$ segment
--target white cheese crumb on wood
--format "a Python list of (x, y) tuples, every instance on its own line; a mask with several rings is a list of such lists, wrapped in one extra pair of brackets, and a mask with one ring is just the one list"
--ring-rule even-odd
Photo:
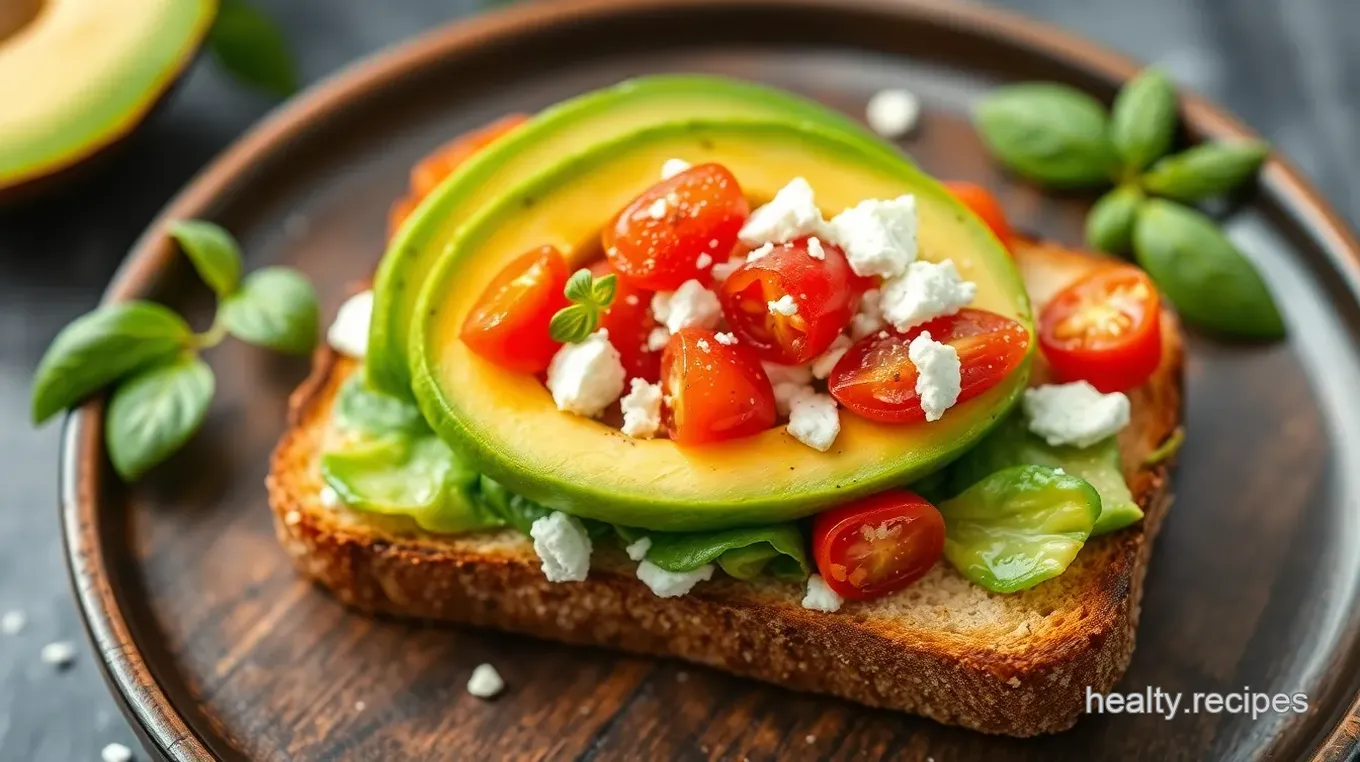
[(865, 118), (871, 129), (885, 138), (896, 139), (909, 134), (918, 124), (921, 111), (920, 101), (913, 93), (902, 89), (884, 89), (874, 94), (867, 104)]
[(467, 684), (467, 692), (475, 697), (487, 699), (498, 695), (504, 688), (504, 681), (494, 666), (488, 663), (483, 663), (474, 668)]

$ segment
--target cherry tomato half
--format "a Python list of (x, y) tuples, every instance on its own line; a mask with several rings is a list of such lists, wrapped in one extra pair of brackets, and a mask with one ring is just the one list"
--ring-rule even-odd
[[(726, 318), (733, 332), (765, 359), (776, 363), (794, 365), (810, 361), (826, 350), (851, 320), (863, 287), (850, 268), (839, 246), (819, 241), (821, 258), (814, 258), (809, 252), (809, 239), (803, 238), (776, 247), (767, 255), (748, 261), (732, 273), (722, 284), (719, 294)], [(782, 300), (796, 310), (786, 315), (771, 305)]]
[(961, 404), (991, 388), (1015, 370), (1023, 361), (1029, 346), (1029, 333), (1017, 321), (983, 310), (965, 308), (955, 315), (936, 318), (905, 333), (874, 334), (863, 339), (850, 348), (834, 368), (828, 382), (830, 392), (837, 401), (859, 415), (879, 422), (904, 423), (925, 420), (916, 388), (917, 370), (909, 358), (909, 344), (922, 332), (929, 332), (933, 340), (953, 346), (958, 353), (961, 366), (961, 391), (955, 404)]
[(554, 247), (545, 246), (521, 256), (507, 265), (488, 285), (464, 322), (460, 337), (474, 352), (508, 369), (534, 374), (545, 371), (560, 345), (549, 336), (549, 324), (554, 314), (569, 303), (563, 293), (569, 274), (565, 259)]
[(690, 327), (672, 335), (661, 359), (661, 377), (667, 393), (666, 421), (670, 439), (681, 445), (696, 445), (755, 434), (772, 427), (776, 419), (776, 408), (772, 386), (756, 356), (739, 344), (730, 346), (719, 342), (714, 331)]
[(975, 183), (960, 181), (944, 182), (945, 186), (955, 198), (972, 211), (990, 227), (998, 239), (1007, 245), (1014, 234), (1003, 207), (992, 193), (984, 187)]
[(602, 242), (609, 260), (621, 277), (640, 287), (658, 291), (674, 290), (689, 279), (708, 280), (708, 272), (714, 261), (726, 260), (750, 211), (749, 204), (734, 176), (721, 165), (711, 163), (695, 166), (650, 188), (631, 202), (604, 228)]
[(1154, 284), (1144, 272), (1132, 266), (1115, 265), (1091, 273), (1059, 292), (1041, 311), (1039, 322), (1039, 344), (1055, 374), (1062, 381), (1086, 380), (1102, 392), (1120, 391), (1140, 385), (1155, 371), (1161, 360), (1160, 298)]
[(928, 501), (907, 490), (891, 490), (832, 509), (816, 516), (813, 525), (812, 541), (814, 558), (819, 571), (830, 588), (846, 599), (864, 599), (877, 597), (902, 589), (924, 576), (943, 552), (946, 525), (939, 511)]
[[(651, 383), (659, 380), (661, 351), (649, 348), (649, 338), (652, 331), (658, 324), (651, 311), (653, 292), (637, 288), (619, 277), (613, 301), (601, 317), (600, 326), (608, 331), (609, 340), (619, 352), (628, 378), (639, 377)], [(590, 267), (592, 273), (596, 279), (615, 273), (608, 261), (601, 260)]]

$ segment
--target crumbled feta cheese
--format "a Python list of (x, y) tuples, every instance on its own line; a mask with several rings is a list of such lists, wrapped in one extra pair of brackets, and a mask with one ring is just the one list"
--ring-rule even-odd
[(770, 202), (751, 213), (739, 233), (740, 240), (752, 246), (767, 242), (783, 243), (805, 236), (820, 233), (826, 228), (820, 211), (815, 203), (813, 190), (804, 178), (799, 177), (794, 179), (778, 192)]
[(1072, 383), (1042, 386), (1025, 390), (1023, 406), (1031, 431), (1042, 437), (1052, 446), (1073, 445), (1080, 448), (1088, 447), (1118, 433), (1130, 423), (1131, 407), (1129, 398), (1121, 392), (1103, 394), (1088, 382), (1078, 381)]
[(695, 343), (698, 348), (707, 353), (711, 351), (711, 347), (707, 340), (703, 338), (699, 338)]
[(762, 367), (773, 386), (783, 383), (789, 383), (799, 385), (807, 385), (812, 382), (813, 376), (810, 366), (806, 365), (791, 366), (762, 361)]
[(468, 693), (474, 697), (483, 698), (491, 698), (499, 694), (504, 689), (504, 681), (494, 666), (488, 663), (483, 663), (474, 668), (472, 672), (466, 687)]
[(45, 663), (60, 668), (68, 667), (74, 660), (76, 655), (76, 648), (71, 642), (59, 641), (46, 644), (41, 651), (40, 658)]
[(625, 551), (629, 558), (636, 562), (642, 561), (645, 557), (652, 544), (652, 540), (648, 537), (642, 537), (625, 547)]
[(696, 259), (696, 267), (701, 270), (708, 268), (713, 264), (713, 259), (711, 255), (707, 253), (701, 253)]
[(920, 116), (921, 106), (918, 98), (911, 92), (900, 89), (884, 89), (872, 96), (866, 107), (866, 121), (875, 132), (886, 138), (893, 139), (903, 137), (914, 129)]
[(901, 332), (937, 317), (954, 314), (973, 301), (976, 295), (976, 284), (962, 280), (952, 260), (947, 259), (938, 263), (923, 261), (913, 262), (904, 274), (885, 283), (882, 288), (880, 308), (885, 319)]
[(661, 220), (665, 218), (667, 211), (667, 202), (665, 198), (657, 198), (645, 211), (645, 216), (650, 219), (655, 220)]
[(928, 331), (923, 331), (908, 346), (908, 356), (918, 372), (915, 388), (927, 421), (932, 422), (941, 418), (946, 410), (954, 405), (961, 390), (961, 365), (956, 348), (933, 340)]
[(664, 326), (659, 326), (650, 331), (647, 338), (647, 348), (651, 351), (660, 351), (664, 349), (669, 341), (670, 333)]
[(686, 327), (698, 327), (708, 329), (716, 327), (722, 316), (722, 308), (716, 294), (706, 288), (697, 279), (685, 281), (675, 292), (659, 292), (654, 295), (651, 306), (655, 319), (666, 327), (670, 333), (675, 333)]
[(628, 436), (638, 438), (650, 438), (655, 435), (661, 425), (661, 413), (662, 391), (659, 383), (649, 383), (643, 378), (632, 378), (630, 392), (621, 399), (623, 417), (622, 432)]
[(664, 162), (661, 171), (661, 177), (663, 180), (671, 178), (686, 171), (692, 166), (690, 163), (678, 158), (671, 158)]
[(332, 509), (342, 505), (342, 501), (337, 491), (329, 485), (323, 485), (319, 493), (319, 500), (323, 508)]
[(785, 294), (777, 300), (767, 302), (768, 309), (771, 313), (785, 316), (791, 316), (797, 314), (798, 310), (798, 305), (790, 294)]
[(831, 613), (839, 610), (843, 603), (843, 598), (828, 586), (823, 577), (818, 574), (812, 574), (807, 581), (807, 590), (802, 602), (802, 606), (807, 609)]
[(710, 273), (715, 281), (724, 281), (736, 270), (746, 263), (745, 257), (735, 257), (726, 262), (721, 262), (714, 264), (710, 271)]
[(133, 754), (130, 748), (120, 743), (108, 743), (101, 751), (101, 758), (102, 762), (130, 762), (133, 758)]
[(837, 336), (829, 347), (811, 363), (812, 375), (818, 379), (825, 379), (829, 376), (836, 365), (853, 344), (852, 340), (847, 336), (843, 334)]
[(372, 290), (366, 290), (351, 297), (344, 302), (339, 309), (335, 320), (327, 332), (328, 343), (336, 350), (355, 359), (361, 359), (366, 355), (374, 300), (374, 296)]
[(787, 432), (800, 442), (825, 453), (833, 444), (840, 430), (839, 419), (834, 399), (826, 394), (812, 393), (797, 395), (790, 400), (789, 421), (787, 425)]
[(807, 241), (807, 248), (809, 256), (817, 260), (825, 260), (825, 250), (821, 241), (818, 237), (812, 236)]
[(745, 258), (745, 262), (755, 262), (770, 254), (774, 249), (774, 243), (765, 243), (750, 251)]
[(609, 342), (607, 331), (601, 328), (580, 343), (563, 345), (553, 357), (548, 370), (547, 385), (559, 410), (587, 417), (597, 417), (622, 394), (626, 374), (618, 350)]
[(909, 194), (892, 200), (866, 200), (836, 216), (830, 223), (833, 236), (844, 252), (851, 269), (860, 276), (881, 276), (889, 278), (900, 275), (917, 256), (917, 216), (915, 198)]
[(737, 345), (738, 341), (734, 334), (729, 332), (720, 332), (715, 334), (715, 339), (721, 344), (727, 346), (732, 346)]
[(630, 306), (637, 306), (639, 303), (639, 298), (637, 294), (628, 294), (624, 299), (625, 303)]
[(586, 579), (589, 571), (592, 543), (582, 523), (577, 518), (557, 511), (533, 521), (530, 531), (535, 551), (542, 561), (541, 567), (547, 579), (551, 582), (582, 581)]
[(713, 564), (705, 564), (693, 570), (685, 572), (669, 572), (644, 559), (639, 564), (636, 572), (638, 579), (648, 586), (656, 596), (665, 598), (682, 596), (690, 592), (698, 582), (710, 580), (714, 571)]
[(862, 294), (858, 311), (852, 318), (850, 326), (850, 335), (853, 340), (857, 340), (881, 330), (885, 325), (881, 310), (881, 292), (877, 289), (871, 289)]
[(801, 397), (816, 394), (815, 389), (809, 384), (801, 384), (789, 381), (785, 381), (772, 384), (772, 390), (775, 398), (777, 413), (782, 416), (789, 416), (792, 410), (793, 402)]
[(4, 613), (0, 618), (0, 633), (7, 635), (17, 635), (23, 630), (27, 622), (27, 618), (23, 611), (16, 610), (12, 610)]

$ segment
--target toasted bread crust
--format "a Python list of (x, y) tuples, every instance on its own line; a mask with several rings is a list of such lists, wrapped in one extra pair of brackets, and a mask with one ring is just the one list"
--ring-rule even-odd
[[(1145, 466), (1145, 457), (1172, 433), (1180, 421), (1183, 349), (1174, 317), (1166, 315), (1163, 365), (1145, 386), (1132, 392), (1134, 423), (1121, 436), (1126, 475), (1146, 518), (1140, 525), (1090, 541), (1065, 576), (1068, 592), (1056, 597), (1042, 585), (1014, 599), (1043, 612), (1043, 627), (1033, 632), (1028, 624), (1010, 633), (943, 632), (909, 624), (875, 609), (850, 603), (835, 615), (803, 610), (801, 586), (763, 581), (758, 586), (720, 577), (679, 598), (658, 598), (633, 576), (633, 565), (615, 548), (597, 547), (588, 581), (555, 585), (545, 579), (529, 542), (509, 532), (442, 538), (319, 505), (321, 483), (316, 463), (327, 430), (331, 399), (355, 363), (319, 349), (311, 376), (290, 399), (290, 426), (274, 453), (267, 487), (279, 538), (301, 571), (361, 611), (472, 624), (567, 642), (607, 646), (638, 653), (680, 658), (794, 689), (836, 695), (868, 705), (900, 710), (989, 733), (1029, 736), (1070, 728), (1084, 708), (1085, 688), (1108, 692), (1122, 675), (1130, 659), (1152, 541), (1171, 502), (1168, 481), (1169, 461)], [(1054, 266), (1066, 279), (1092, 267), (1092, 257), (1038, 250), (1018, 253), (1028, 280), (1030, 265)], [(957, 576), (942, 561), (932, 575)], [(1030, 285), (1038, 302), (1052, 291)]]

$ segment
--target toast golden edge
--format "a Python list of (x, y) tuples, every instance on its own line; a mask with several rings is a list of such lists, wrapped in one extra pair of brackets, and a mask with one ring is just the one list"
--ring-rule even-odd
[[(633, 566), (617, 548), (597, 547), (588, 581), (560, 585), (546, 581), (528, 540), (505, 532), (443, 538), (319, 506), (320, 477), (316, 466), (334, 392), (357, 364), (323, 346), (316, 354), (311, 375), (290, 397), (289, 427), (273, 453), (267, 487), (278, 537), (300, 571), (350, 606), (364, 612), (470, 624), (570, 643), (604, 646), (637, 653), (678, 658), (797, 690), (835, 695), (868, 705), (898, 710), (988, 733), (1025, 737), (1071, 728), (1084, 710), (1086, 691), (1107, 692), (1119, 681), (1131, 658), (1151, 544), (1170, 505), (1169, 474), (1173, 459), (1146, 466), (1146, 456), (1172, 434), (1182, 419), (1183, 341), (1173, 314), (1163, 321), (1163, 362), (1148, 384), (1131, 392), (1134, 423), (1120, 435), (1127, 479), (1146, 516), (1142, 524), (1089, 541), (1078, 558), (1096, 559), (1079, 583), (1080, 598), (1044, 612), (1043, 627), (996, 638), (900, 626), (890, 617), (857, 612), (853, 602), (834, 615), (801, 608), (802, 586), (771, 581), (756, 585), (719, 576), (683, 597), (659, 599), (633, 576)], [(1028, 244), (1016, 253), (1037, 307), (1061, 285), (1101, 262), (1100, 257)], [(1045, 377), (1041, 359), (1036, 358), (1035, 377)], [(1050, 581), (1027, 593), (1039, 598)]]

